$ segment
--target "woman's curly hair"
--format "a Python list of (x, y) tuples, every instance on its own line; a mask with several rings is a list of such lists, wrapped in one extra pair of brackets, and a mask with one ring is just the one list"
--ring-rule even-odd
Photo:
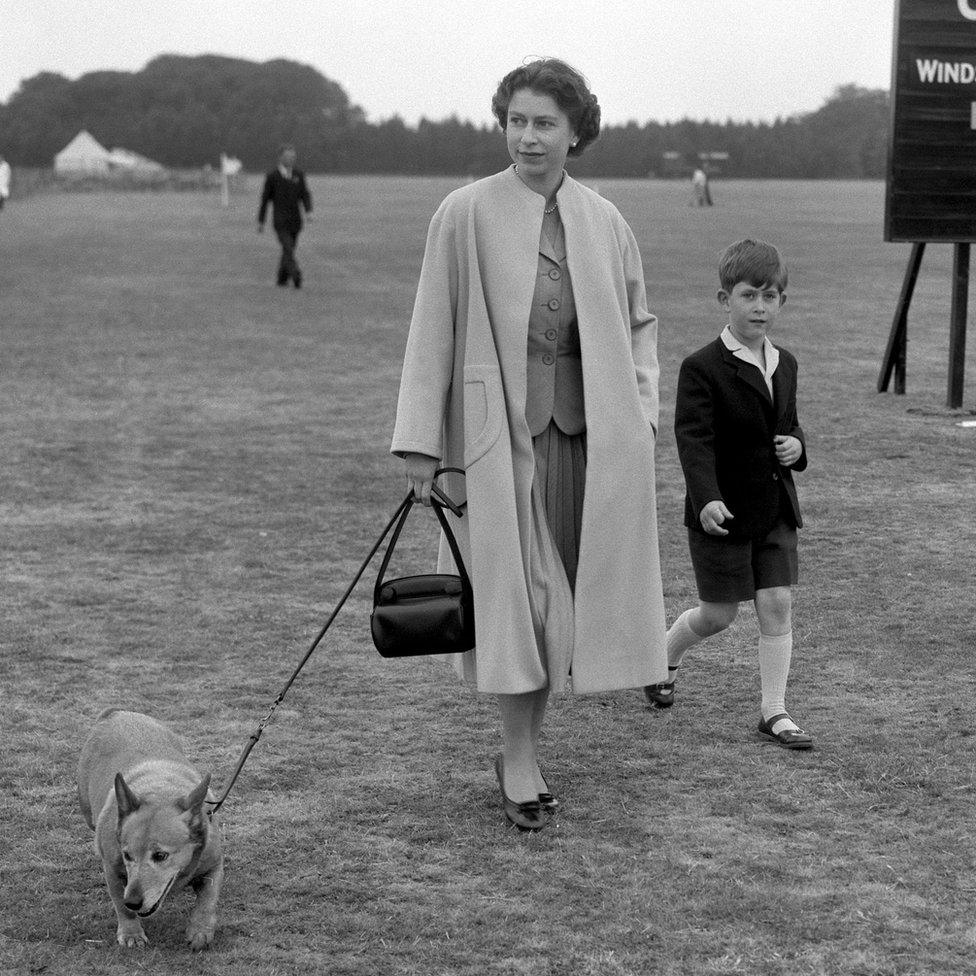
[(567, 116), (577, 137), (577, 143), (569, 149), (569, 156), (577, 156), (598, 137), (600, 129), (600, 106), (582, 74), (564, 61), (554, 58), (543, 58), (527, 62), (507, 74), (500, 82), (492, 100), (492, 110), (502, 129), (506, 129), (509, 104), (516, 91), (528, 89), (537, 94), (550, 96)]

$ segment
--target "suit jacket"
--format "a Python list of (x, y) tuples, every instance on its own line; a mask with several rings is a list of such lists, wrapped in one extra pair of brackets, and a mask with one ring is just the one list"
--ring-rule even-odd
[(300, 202), (306, 212), (312, 212), (312, 202), (303, 171), (293, 168), (291, 178), (285, 178), (277, 168), (267, 174), (263, 188), (258, 216), (258, 222), (263, 225), (269, 203), (273, 206), (273, 227), (277, 230), (283, 230), (293, 233), (299, 233), (303, 224)]
[[(701, 532), (700, 511), (710, 500), (722, 500), (734, 517), (723, 524), (733, 538), (765, 536), (780, 515), (798, 528), (802, 523), (792, 470), (802, 471), (807, 465), (805, 439), (796, 414), (797, 363), (795, 357), (783, 348), (773, 378), (773, 398), (758, 368), (737, 358), (719, 338), (684, 359), (679, 373), (675, 418), (675, 429), (679, 456), (686, 481), (685, 525)], [(772, 437), (782, 434), (796, 436), (804, 446), (799, 459), (789, 468), (779, 465)]]

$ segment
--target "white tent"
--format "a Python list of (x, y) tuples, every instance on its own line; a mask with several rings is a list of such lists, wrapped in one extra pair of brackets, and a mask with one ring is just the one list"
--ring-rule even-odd
[(111, 163), (111, 154), (86, 131), (82, 129), (54, 158), (54, 170), (58, 173), (108, 173)]
[(111, 168), (127, 171), (150, 172), (162, 173), (166, 169), (159, 163), (132, 151), (115, 146), (109, 153), (109, 164)]

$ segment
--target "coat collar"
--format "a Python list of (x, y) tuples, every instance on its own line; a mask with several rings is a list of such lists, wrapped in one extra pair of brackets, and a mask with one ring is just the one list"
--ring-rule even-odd
[[(513, 164), (504, 171), (510, 184), (514, 184), (515, 189), (528, 205), (532, 205), (541, 213), (545, 207), (545, 198), (525, 184), (518, 175)], [(556, 193), (556, 198), (561, 210), (572, 195), (576, 193), (577, 183), (565, 170), (562, 181)]]
[[(771, 397), (762, 374), (755, 366), (735, 356), (720, 337), (714, 341), (723, 359), (736, 373), (738, 379), (757, 393), (768, 407), (773, 407), (773, 397)], [(774, 393), (778, 390), (777, 379), (781, 371), (777, 369), (773, 376)]]

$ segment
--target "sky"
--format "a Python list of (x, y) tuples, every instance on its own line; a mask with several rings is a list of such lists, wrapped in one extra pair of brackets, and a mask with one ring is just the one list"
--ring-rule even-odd
[(137, 71), (158, 54), (219, 54), (261, 62), (280, 57), (311, 65), (341, 86), (372, 122), (398, 115), (412, 126), (422, 117), (437, 121), (453, 115), (477, 123), (491, 122), (490, 98), (501, 77), (528, 57), (546, 55), (567, 59), (583, 72), (600, 101), (604, 121), (613, 124), (681, 119), (764, 121), (817, 110), (838, 86), (851, 83), (870, 88), (889, 88), (894, 0), (560, 0), (546, 3), (521, 0), (279, 0), (0, 0), (0, 29), (4, 38), (0, 60), (0, 102), (7, 102), (22, 80), (44, 70), (74, 78), (94, 70)]

